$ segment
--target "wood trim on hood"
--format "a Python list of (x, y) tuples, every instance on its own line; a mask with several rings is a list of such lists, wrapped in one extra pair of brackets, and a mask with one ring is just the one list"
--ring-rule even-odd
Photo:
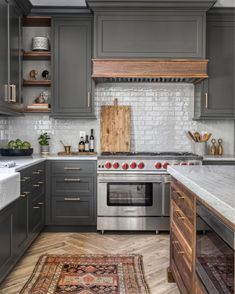
[(198, 60), (198, 59), (151, 59), (92, 59), (93, 67), (93, 71), (92, 78), (97, 81), (109, 81), (107, 80), (115, 81), (115, 79), (118, 81), (141, 81), (145, 79), (144, 81), (161, 82), (185, 82), (196, 83), (200, 82), (208, 77), (207, 72), (207, 68), (208, 60), (202, 59)]

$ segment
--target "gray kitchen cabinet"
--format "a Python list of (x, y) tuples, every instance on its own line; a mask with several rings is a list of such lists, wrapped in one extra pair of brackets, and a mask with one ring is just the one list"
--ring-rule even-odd
[(69, 230), (73, 229), (80, 230), (96, 230), (96, 161), (76, 160), (60, 160), (58, 161), (49, 161), (48, 164), (47, 171), (50, 175), (50, 180), (47, 186), (46, 201), (46, 224), (48, 230)]
[(234, 25), (234, 9), (224, 8), (220, 9), (213, 9), (208, 13), (207, 20), (207, 58), (209, 59), (208, 70), (208, 74), (209, 78), (201, 84), (196, 86), (196, 90), (195, 109), (196, 109), (195, 118), (204, 118), (211, 119), (215, 118), (234, 119), (234, 102), (235, 98), (234, 93), (234, 32), (235, 34)]
[(154, 11), (144, 13), (139, 11), (135, 12), (108, 12), (98, 13), (95, 17), (95, 41), (94, 54), (95, 58), (155, 58), (201, 58), (205, 57), (205, 13), (191, 12), (188, 15), (183, 12), (158, 12)]
[[(45, 179), (45, 170), (44, 163), (41, 163), (25, 169), (21, 171), (21, 193), (20, 197), (10, 204), (0, 212), (0, 283), (14, 266), (37, 236), (44, 226), (44, 212), (45, 192), (44, 183), (41, 184)], [(34, 186), (40, 184), (39, 187), (34, 187)]]
[(0, 61), (1, 65), (0, 72), (0, 114), (9, 115), (14, 115), (22, 112), (21, 106), (20, 89), (20, 77), (21, 73), (20, 52), (20, 39), (21, 31), (20, 26), (21, 12), (14, 0), (2, 0), (0, 3), (0, 33), (1, 37), (0, 50)]
[(52, 34), (53, 38), (52, 43), (52, 49), (53, 77), (52, 98), (53, 96), (52, 114), (54, 117), (67, 118), (94, 118), (93, 93), (93, 82), (91, 76), (92, 38), (92, 19), (90, 15), (88, 16), (81, 16), (66, 18), (54, 17), (52, 23)]
[(13, 246), (13, 241), (12, 243), (13, 237), (12, 227), (13, 225), (13, 219), (14, 203), (9, 205), (1, 211), (0, 212), (0, 283), (5, 277), (9, 271), (12, 265), (13, 257), (14, 259)]

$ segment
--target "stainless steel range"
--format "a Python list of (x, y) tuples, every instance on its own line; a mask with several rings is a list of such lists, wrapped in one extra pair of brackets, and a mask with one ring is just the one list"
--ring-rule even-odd
[(170, 177), (167, 171), (167, 165), (197, 165), (202, 163), (202, 158), (192, 153), (165, 152), (155, 153), (108, 153), (106, 152), (101, 154), (98, 159), (98, 195), (97, 228), (103, 232), (106, 230), (129, 230), (152, 231), (169, 230), (170, 198)]

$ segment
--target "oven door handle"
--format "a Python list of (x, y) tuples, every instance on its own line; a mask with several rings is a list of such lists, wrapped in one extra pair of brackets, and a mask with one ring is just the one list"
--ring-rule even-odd
[(136, 212), (138, 210), (135, 208), (127, 208), (122, 211), (126, 212)]
[(160, 184), (165, 183), (161, 180), (162, 181), (145, 180), (131, 179), (133, 180), (124, 179), (120, 179), (116, 178), (118, 179), (98, 179), (98, 182), (101, 183), (107, 183), (105, 184), (112, 183), (137, 183), (139, 184), (144, 183), (142, 184), (147, 183)]

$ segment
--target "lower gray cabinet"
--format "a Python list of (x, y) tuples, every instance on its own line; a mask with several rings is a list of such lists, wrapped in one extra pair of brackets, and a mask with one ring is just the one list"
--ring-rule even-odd
[(96, 224), (94, 206), (94, 199), (91, 197), (79, 197), (73, 196), (75, 197), (53, 197), (52, 202), (52, 221), (57, 224), (66, 225), (94, 225)]
[(60, 160), (48, 162), (47, 172), (50, 174), (50, 183), (47, 187), (46, 200), (46, 225), (49, 227), (56, 227), (62, 230), (66, 227), (76, 226), (77, 230), (82, 229), (96, 228), (96, 161), (76, 160)]
[(10, 204), (0, 212), (0, 282), (4, 279), (8, 272), (11, 267), (13, 260), (14, 256), (13, 245), (13, 234), (12, 230), (13, 224), (13, 220), (14, 204)]
[(28, 222), (29, 218), (28, 217), (28, 208), (29, 210), (28, 201), (28, 195), (21, 192), (21, 194), (20, 198), (15, 201), (14, 219), (13, 226), (14, 246), (14, 250), (16, 255), (20, 254), (27, 246), (29, 237)]
[(44, 182), (45, 172), (44, 163), (42, 163), (21, 171), (21, 196), (2, 210), (0, 212), (0, 284), (7, 275), (37, 236), (44, 226), (44, 211), (45, 193)]

